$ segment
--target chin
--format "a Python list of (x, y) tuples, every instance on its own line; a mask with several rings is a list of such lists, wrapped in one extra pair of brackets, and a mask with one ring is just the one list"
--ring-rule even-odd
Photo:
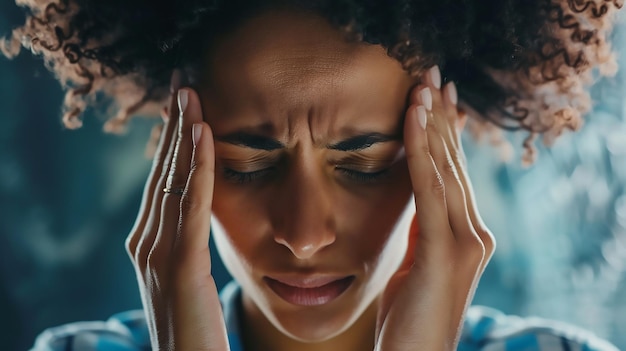
[(360, 315), (357, 311), (341, 310), (343, 311), (332, 311), (323, 313), (311, 311), (303, 311), (286, 314), (281, 312), (280, 314), (276, 313), (271, 316), (270, 320), (278, 330), (291, 338), (304, 343), (317, 343), (326, 341), (343, 333), (351, 327)]

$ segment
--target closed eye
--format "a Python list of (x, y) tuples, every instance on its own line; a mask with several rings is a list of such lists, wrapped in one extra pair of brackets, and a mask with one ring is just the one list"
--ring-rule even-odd
[(228, 168), (223, 168), (223, 173), (226, 180), (236, 183), (241, 184), (249, 183), (262, 180), (270, 175), (275, 171), (275, 167), (268, 167), (260, 170), (249, 172), (241, 172)]
[(359, 183), (371, 183), (379, 181), (386, 178), (390, 175), (390, 169), (384, 169), (379, 171), (373, 172), (362, 172), (340, 167), (336, 167), (335, 169), (350, 180)]

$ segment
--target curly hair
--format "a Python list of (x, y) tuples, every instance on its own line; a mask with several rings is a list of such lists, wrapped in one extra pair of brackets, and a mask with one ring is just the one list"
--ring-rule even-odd
[(100, 1), (78, 0), (15, 0), (29, 11), (24, 25), (13, 30), (12, 35), (0, 41), (0, 50), (9, 58), (18, 55), (22, 46), (43, 57), (45, 64), (54, 73), (66, 90), (63, 121), (67, 128), (80, 128), (84, 109), (102, 95), (113, 100), (117, 112), (105, 125), (106, 131), (121, 132), (132, 115), (159, 110), (169, 94), (169, 78), (174, 69), (184, 69), (190, 77), (200, 67), (206, 43), (209, 45), (250, 16), (273, 7), (282, 6), (310, 11), (322, 16), (345, 34), (346, 39), (384, 46), (390, 56), (398, 60), (409, 74), (418, 76), (434, 64), (440, 65), (445, 80), (453, 80), (457, 83), (460, 105), (472, 118), (469, 127), (476, 138), (488, 130), (494, 143), (506, 144), (499, 130), (527, 130), (528, 135), (524, 142), (523, 164), (531, 164), (536, 157), (535, 138), (541, 134), (545, 145), (550, 145), (566, 129), (577, 131), (583, 123), (582, 116), (591, 109), (591, 98), (585, 89), (596, 77), (614, 75), (618, 68), (608, 39), (616, 12), (623, 6), (623, 0), (337, 0), (306, 1), (302, 0), (189, 0), (177, 2), (158, 0), (116, 0)]

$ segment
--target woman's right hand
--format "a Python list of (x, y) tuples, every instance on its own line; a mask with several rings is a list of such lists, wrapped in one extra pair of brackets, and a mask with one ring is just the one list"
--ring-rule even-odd
[[(134, 226), (126, 241), (126, 248), (136, 271), (153, 350), (191, 350), (224, 351), (229, 350), (225, 324), (217, 289), (211, 271), (211, 259), (208, 244), (214, 183), (214, 148), (211, 128), (203, 120), (199, 98), (196, 92), (188, 88), (178, 90), (179, 72), (173, 74), (172, 93), (169, 116), (165, 121), (150, 175), (145, 186), (141, 207)], [(163, 189), (171, 189), (166, 194)]]

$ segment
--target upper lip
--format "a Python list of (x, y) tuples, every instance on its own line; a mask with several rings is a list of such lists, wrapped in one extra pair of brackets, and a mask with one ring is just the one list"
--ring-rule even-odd
[(312, 274), (308, 275), (298, 274), (286, 274), (282, 275), (274, 275), (265, 277), (293, 287), (302, 288), (316, 288), (333, 282), (339, 280), (351, 277), (350, 275), (324, 274)]

